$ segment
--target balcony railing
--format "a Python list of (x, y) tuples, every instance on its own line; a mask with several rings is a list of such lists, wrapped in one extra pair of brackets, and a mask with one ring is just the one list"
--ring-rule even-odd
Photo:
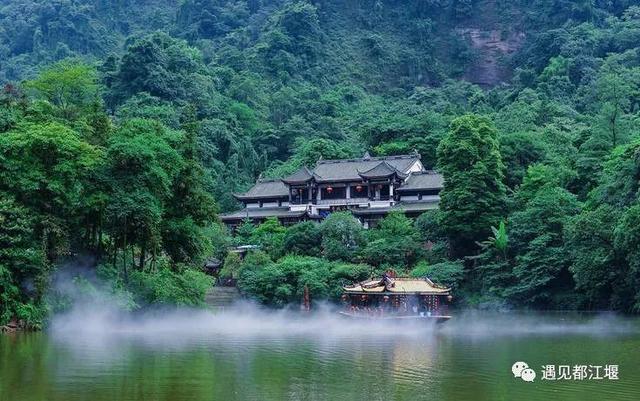
[(290, 204), (293, 205), (304, 205), (308, 204), (319, 205), (345, 205), (360, 204), (367, 203), (373, 201), (390, 201), (394, 198), (390, 196), (381, 196), (377, 199), (370, 199), (366, 197), (354, 198), (323, 199), (319, 200), (314, 199), (310, 202), (307, 200), (302, 201), (292, 200)]
[(366, 198), (353, 198), (345, 199), (347, 198), (333, 199), (324, 199), (317, 201), (318, 206), (319, 205), (344, 205), (359, 204), (366, 203), (370, 201), (369, 199), (365, 197)]
[(310, 203), (312, 204), (316, 204), (316, 200), (314, 199), (311, 201), (304, 199), (306, 200), (295, 200), (295, 199), (290, 202), (291, 205), (305, 205)]

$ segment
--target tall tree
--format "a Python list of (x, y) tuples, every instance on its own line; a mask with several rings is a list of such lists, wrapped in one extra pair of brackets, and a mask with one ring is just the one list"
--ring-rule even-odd
[(440, 207), (443, 211), (441, 222), (450, 242), (452, 256), (457, 258), (473, 254), (477, 249), (476, 242), (485, 239), (491, 233), (490, 228), (497, 225), (505, 215), (506, 201), (506, 189), (504, 183), (504, 167), (500, 153), (497, 138), (497, 131), (489, 119), (478, 115), (469, 114), (455, 119), (451, 124), (451, 129), (438, 148), (438, 167), (445, 179), (445, 185), (441, 195)]
[[(198, 131), (198, 126), (194, 109), (190, 107), (183, 125), (184, 137), (178, 148), (184, 162), (173, 181), (172, 188), (172, 195), (168, 201), (163, 220), (163, 246), (174, 262), (195, 263), (209, 252), (212, 245), (206, 230), (215, 217), (215, 206), (213, 198), (206, 189), (206, 177), (205, 172), (200, 162), (196, 135)], [(144, 263), (144, 259), (141, 255), (141, 263)]]
[(0, 189), (12, 193), (16, 200), (30, 209), (37, 219), (35, 227), (45, 244), (47, 258), (52, 261), (59, 255), (68, 251), (68, 237), (71, 229), (78, 221), (78, 217), (83, 211), (90, 192), (90, 185), (88, 180), (102, 164), (104, 155), (101, 150), (82, 140), (78, 133), (58, 123), (27, 124), (0, 136)]
[[(24, 315), (24, 305), (33, 300), (38, 303), (42, 300), (48, 275), (39, 243), (34, 236), (33, 217), (26, 208), (20, 206), (7, 193), (0, 193), (0, 326), (16, 317), (31, 320), (29, 316)], [(31, 290), (27, 290), (27, 283), (35, 284)]]
[[(154, 259), (160, 253), (162, 219), (172, 194), (172, 187), (174, 180), (184, 164), (184, 160), (176, 149), (177, 145), (183, 138), (179, 132), (169, 130), (157, 122), (135, 119), (126, 122), (116, 131), (111, 139), (107, 150), (108, 162), (106, 174), (110, 188), (111, 198), (107, 208), (107, 215), (115, 249), (122, 249), (123, 267), (128, 266), (128, 255), (133, 245), (140, 246), (142, 258), (148, 251)], [(139, 267), (143, 267), (142, 259)]]
[(90, 106), (100, 101), (100, 96), (97, 72), (92, 66), (76, 60), (67, 59), (57, 63), (46, 69), (35, 79), (25, 83), (26, 89), (35, 91), (35, 96), (50, 103), (59, 116), (68, 120), (76, 119), (88, 110)]

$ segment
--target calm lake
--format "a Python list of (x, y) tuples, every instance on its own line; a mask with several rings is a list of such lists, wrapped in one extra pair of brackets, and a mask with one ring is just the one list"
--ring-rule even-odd
[[(145, 400), (187, 401), (192, 400), (396, 400), (640, 400), (640, 324), (638, 320), (607, 316), (585, 316), (558, 314), (520, 315), (464, 313), (438, 328), (357, 323), (341, 320), (328, 313), (302, 318), (280, 313), (240, 310), (215, 315), (201, 312), (177, 312), (142, 318), (128, 319), (108, 314), (77, 314), (57, 322), (46, 332), (0, 336), (0, 401)], [(618, 365), (618, 381), (608, 377), (596, 378), (543, 380), (542, 365), (554, 365), (557, 374), (560, 365), (578, 365), (597, 366)], [(529, 383), (514, 377), (511, 367), (517, 361), (526, 362), (536, 373), (535, 381)], [(603, 370), (594, 376), (604, 376)]]

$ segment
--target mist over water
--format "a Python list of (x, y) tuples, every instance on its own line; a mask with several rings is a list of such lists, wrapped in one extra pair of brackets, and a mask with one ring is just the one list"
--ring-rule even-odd
[[(11, 401), (49, 401), (176, 400), (260, 400), (415, 400), (428, 399), (490, 401), (505, 399), (582, 401), (593, 398), (626, 401), (636, 400), (640, 387), (640, 363), (636, 353), (640, 346), (640, 320), (612, 314), (587, 314), (513, 311), (504, 313), (468, 310), (451, 310), (452, 319), (444, 324), (424, 322), (349, 319), (338, 314), (340, 306), (328, 303), (315, 304), (311, 313), (300, 312), (298, 304), (277, 311), (246, 301), (222, 310), (204, 310), (166, 307), (133, 312), (122, 311), (122, 302), (106, 291), (87, 298), (74, 292), (63, 280), (57, 290), (73, 298), (74, 307), (68, 312), (54, 316), (45, 332), (21, 335), (13, 345), (0, 337), (0, 393), (12, 394)], [(550, 384), (546, 382), (524, 383), (513, 378), (511, 367), (515, 361), (525, 361), (539, 371), (544, 364), (619, 364), (622, 380), (617, 381)]]
[(86, 336), (96, 339), (112, 336), (128, 336), (179, 339), (183, 342), (186, 338), (204, 336), (213, 338), (235, 337), (297, 337), (326, 339), (355, 338), (423, 338), (435, 335), (456, 338), (493, 338), (497, 336), (560, 336), (565, 335), (606, 336), (620, 336), (640, 333), (640, 328), (637, 321), (612, 314), (540, 314), (532, 312), (493, 313), (473, 311), (455, 311), (451, 320), (443, 324), (420, 321), (351, 320), (338, 314), (335, 305), (322, 304), (307, 314), (292, 309), (276, 310), (261, 307), (252, 303), (244, 302), (227, 309), (217, 311), (174, 308), (153, 310), (142, 313), (126, 313), (108, 305), (87, 304), (75, 307), (71, 312), (55, 316), (52, 321), (49, 330), (52, 335), (59, 337), (71, 336), (75, 338)]
[[(402, 321), (350, 319), (339, 314), (340, 305), (329, 303), (315, 303), (312, 312), (302, 313), (297, 304), (278, 310), (263, 307), (248, 300), (243, 301), (222, 310), (195, 309), (170, 307), (146, 309), (135, 312), (127, 312), (122, 309), (123, 300), (98, 284), (95, 278), (86, 267), (87, 263), (75, 263), (57, 271), (53, 281), (53, 290), (71, 300), (73, 306), (70, 311), (53, 316), (47, 331), (53, 338), (76, 341), (83, 338), (90, 341), (105, 341), (111, 338), (137, 337), (160, 343), (188, 343), (190, 339), (201, 337), (214, 338), (300, 338), (325, 340), (390, 338), (419, 339), (438, 337), (481, 340), (486, 338), (509, 337), (580, 335), (585, 336), (619, 336), (640, 334), (640, 322), (610, 313), (542, 313), (530, 311), (494, 312), (471, 310), (452, 310), (453, 319), (442, 324), (426, 321)], [(95, 289), (88, 295), (78, 291), (74, 281), (78, 276), (95, 284)]]
[[(639, 320), (606, 314), (452, 311), (453, 318), (445, 324), (350, 320), (337, 315), (336, 305), (318, 304), (311, 313), (301, 313), (297, 307), (277, 311), (247, 302), (219, 311), (167, 308), (128, 313), (122, 311), (106, 297), (97, 302), (78, 302), (70, 312), (55, 316), (44, 333), (22, 333), (14, 337), (0, 337), (0, 400), (42, 401), (181, 400), (260, 400), (419, 400), (426, 399), (492, 401), (505, 399), (582, 401), (592, 399), (635, 401), (640, 390), (640, 363), (636, 355), (640, 346)], [(524, 383), (513, 378), (511, 367), (515, 361), (525, 361), (538, 370), (545, 364), (620, 364), (621, 381), (545, 383)]]

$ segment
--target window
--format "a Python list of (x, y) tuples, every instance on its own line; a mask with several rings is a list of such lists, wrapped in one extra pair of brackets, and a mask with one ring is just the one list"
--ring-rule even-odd
[(351, 185), (350, 188), (350, 197), (353, 198), (367, 198), (368, 196), (368, 186), (363, 184), (358, 184), (356, 185)]
[(330, 200), (328, 199), (345, 199), (346, 197), (346, 187), (326, 187), (321, 189), (321, 197), (324, 201), (324, 199)]
[(382, 185), (380, 189), (380, 199), (383, 200), (389, 200), (390, 196), (390, 186), (386, 184), (384, 185)]
[(299, 189), (294, 188), (293, 190), (292, 188), (292, 202), (295, 204), (307, 203), (309, 199), (308, 196), (308, 190), (307, 188)]

